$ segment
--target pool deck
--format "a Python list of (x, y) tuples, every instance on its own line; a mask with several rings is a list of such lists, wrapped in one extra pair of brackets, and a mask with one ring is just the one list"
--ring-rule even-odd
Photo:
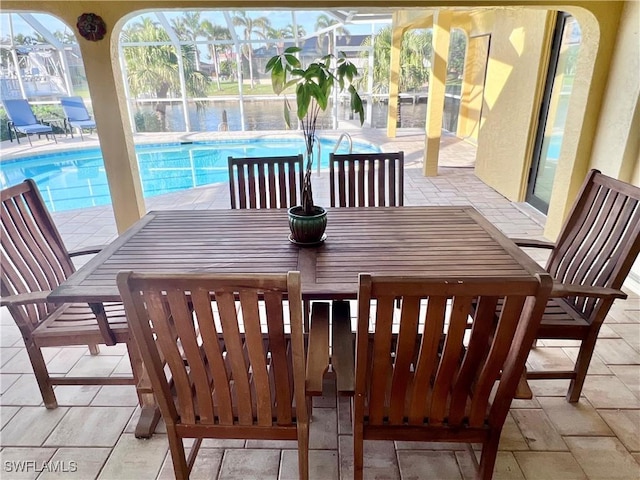
[[(420, 129), (399, 129), (397, 137), (393, 139), (386, 136), (386, 131), (379, 129), (351, 128), (347, 125), (339, 131), (318, 131), (318, 136), (338, 139), (342, 131), (347, 131), (355, 142), (370, 142), (379, 146), (382, 151), (404, 151), (406, 176), (405, 187), (405, 204), (410, 205), (424, 204), (424, 194), (428, 196), (428, 204), (445, 205), (473, 204), (480, 200), (475, 189), (458, 188), (446, 185), (433, 191), (422, 192), (421, 187), (425, 180), (422, 174), (422, 164), (424, 148), (424, 131)], [(110, 205), (57, 212), (52, 214), (70, 249), (79, 248), (86, 245), (103, 244), (111, 241), (118, 235), (112, 209)], [(475, 160), (475, 146), (443, 131), (440, 156), (441, 172), (446, 178), (437, 177), (427, 183), (437, 185), (460, 181), (460, 188), (467, 182), (483, 184), (476, 179), (471, 168)], [(182, 209), (229, 208), (228, 184), (224, 182), (152, 197), (145, 199), (147, 211), (167, 208)], [(23, 136), (21, 143), (5, 141), (0, 144), (0, 162), (24, 157), (99, 146), (98, 136), (95, 132), (85, 136), (84, 141), (76, 134), (73, 139), (69, 136), (57, 135), (57, 143), (42, 137), (32, 136), (33, 147)], [(245, 132), (149, 133), (134, 135), (134, 143), (141, 144), (243, 139), (287, 137), (298, 136), (300, 132), (266, 131), (249, 131)], [(328, 170), (322, 170), (318, 176), (314, 166), (314, 197), (319, 204), (328, 204)], [(483, 211), (490, 220), (506, 225), (510, 218), (501, 214), (492, 216), (491, 212)], [(519, 203), (518, 208), (525, 210), (540, 223), (544, 221), (543, 217), (533, 209)], [(493, 190), (487, 189), (487, 201), (496, 196), (508, 202)], [(537, 223), (538, 228), (537, 237), (542, 233)], [(474, 180), (467, 180), (469, 173)]]
[[(564, 398), (568, 381), (556, 380), (531, 381), (534, 399), (513, 401), (501, 438), (493, 480), (576, 479), (640, 479), (640, 364), (640, 297), (630, 292), (629, 300), (615, 303), (601, 331), (580, 402), (569, 405)], [(19, 461), (45, 461), (76, 462), (79, 471), (64, 478), (135, 479), (161, 480), (173, 477), (165, 427), (161, 422), (152, 440), (136, 440), (132, 432), (139, 414), (132, 386), (56, 386), (59, 409), (45, 410), (18, 330), (4, 307), (0, 311), (0, 355), (2, 370), (0, 377), (0, 412), (2, 421), (0, 463), (5, 467)], [(441, 165), (437, 177), (422, 176), (423, 132), (402, 130), (394, 141), (386, 138), (383, 132), (354, 133), (354, 139), (376, 141), (385, 151), (406, 151), (405, 205), (473, 205), (508, 236), (542, 238), (544, 218), (522, 205), (511, 202), (476, 178), (473, 168), (460, 168), (476, 155), (474, 146), (445, 136), (441, 146)], [(461, 480), (473, 478), (471, 456), (463, 445), (382, 441), (365, 443), (365, 478)], [(254, 479), (281, 480), (296, 478), (296, 442), (282, 442), (231, 440), (223, 441), (206, 440), (200, 452), (191, 478), (226, 480)], [(310, 479), (339, 480), (353, 478), (352, 438), (347, 399), (334, 397), (335, 382), (329, 378), (325, 387), (328, 396), (315, 398), (310, 437)], [(117, 234), (111, 206), (52, 213), (69, 249), (110, 242)], [(45, 355), (49, 368), (59, 374), (80, 375), (88, 371), (101, 371), (118, 376), (130, 370), (125, 349), (122, 345), (101, 348), (101, 355), (90, 356), (85, 348), (50, 348)], [(193, 209), (230, 208), (227, 182), (146, 199), (146, 209)], [(533, 365), (566, 368), (578, 351), (573, 341), (544, 341), (531, 353), (528, 362)], [(328, 205), (327, 171), (313, 177), (316, 203)], [(13, 149), (31, 154), (52, 151), (45, 139)], [(59, 142), (79, 147), (96, 145), (95, 135), (83, 142), (78, 139)], [(187, 141), (216, 137), (212, 134), (177, 135)], [(167, 136), (145, 135), (145, 141), (167, 141)], [(45, 472), (19, 478), (53, 478)], [(544, 262), (544, 254), (533, 258)]]

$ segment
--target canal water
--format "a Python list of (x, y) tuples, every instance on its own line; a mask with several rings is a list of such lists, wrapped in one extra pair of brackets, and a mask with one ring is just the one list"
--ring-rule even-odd
[[(222, 129), (223, 115), (226, 111), (227, 128), (232, 131), (242, 130), (241, 113), (239, 101), (223, 100), (214, 100), (198, 106), (194, 101), (189, 104), (189, 114), (192, 131), (216, 131)], [(244, 102), (245, 130), (251, 131), (268, 130), (286, 130), (286, 125), (284, 120), (282, 100), (252, 99), (247, 95)], [(423, 98), (418, 102), (403, 101), (400, 105), (399, 128), (425, 128), (427, 100)], [(167, 131), (179, 132), (187, 130), (182, 112), (182, 103), (177, 102), (167, 105)], [(446, 96), (443, 116), (443, 128), (448, 131), (455, 132), (457, 125), (459, 98)], [(381, 102), (375, 102), (372, 107), (372, 118), (364, 120), (374, 128), (386, 128), (388, 104)], [(332, 129), (331, 106), (326, 112), (322, 112), (318, 119), (317, 130)], [(343, 105), (339, 105), (338, 118), (342, 120), (354, 119)], [(154, 109), (149, 103), (139, 107), (139, 111), (149, 113)], [(295, 109), (290, 113), (295, 120)], [(145, 131), (153, 131), (152, 128)]]

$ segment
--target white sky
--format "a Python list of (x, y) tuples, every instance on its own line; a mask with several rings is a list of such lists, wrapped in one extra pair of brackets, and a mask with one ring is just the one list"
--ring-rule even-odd
[[(273, 28), (282, 28), (292, 23), (291, 11), (277, 10), (269, 11), (246, 11), (250, 17), (266, 16), (271, 22)], [(34, 13), (33, 15), (38, 21), (52, 32), (70, 30), (75, 34), (75, 26), (66, 26), (62, 21), (51, 15)], [(296, 11), (296, 18), (297, 24), (303, 26), (307, 35), (315, 31), (315, 25), (317, 17), (325, 12), (321, 11)], [(13, 30), (14, 34), (33, 35), (34, 29), (20, 17), (16, 14), (12, 15)], [(222, 11), (204, 10), (201, 13), (201, 19), (207, 19), (216, 24), (227, 26)], [(10, 35), (9, 22), (9, 17), (8, 13), (1, 13), (0, 18), (0, 37), (5, 37)], [(371, 33), (371, 25), (350, 24), (345, 27), (352, 34), (366, 34)], [(165, 13), (169, 19), (178, 16), (183, 12), (170, 11)], [(130, 21), (136, 21), (137, 17)], [(381, 26), (377, 25), (376, 30)]]

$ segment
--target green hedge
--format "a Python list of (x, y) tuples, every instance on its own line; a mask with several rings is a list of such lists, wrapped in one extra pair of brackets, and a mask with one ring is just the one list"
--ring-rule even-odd
[(162, 125), (155, 112), (136, 112), (134, 115), (134, 120), (136, 128), (136, 132), (158, 132), (162, 131)]

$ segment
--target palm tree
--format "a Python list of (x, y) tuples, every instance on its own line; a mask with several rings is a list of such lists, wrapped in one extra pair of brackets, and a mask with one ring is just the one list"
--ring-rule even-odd
[(53, 35), (62, 43), (67, 45), (76, 43), (76, 39), (74, 33), (69, 30), (66, 28), (62, 31), (58, 30), (53, 32)]
[(294, 35), (294, 26), (293, 24), (289, 24), (279, 31), (281, 31), (283, 35), (283, 38), (301, 38), (305, 36), (306, 35), (306, 31), (302, 25), (296, 25), (297, 27), (297, 35)]
[[(127, 78), (131, 94), (135, 96), (144, 95), (154, 96), (158, 99), (168, 98), (169, 94), (180, 95), (180, 75), (184, 75), (186, 89), (189, 95), (198, 97), (206, 95), (208, 78), (200, 72), (195, 69), (195, 51), (192, 45), (184, 45), (180, 46), (183, 63), (184, 72), (180, 72), (177, 53), (174, 46), (165, 44), (171, 40), (166, 31), (160, 27), (148, 17), (142, 17), (140, 21), (123, 30), (121, 38), (122, 42), (139, 42), (145, 44), (140, 46), (124, 46), (123, 52), (127, 67)], [(166, 128), (166, 102), (157, 102), (154, 108), (164, 131)]]
[[(294, 26), (291, 24), (289, 24), (284, 27), (276, 29), (276, 28), (269, 27), (266, 35), (266, 39), (273, 40), (292, 39), (295, 38), (294, 33)], [(297, 25), (298, 38), (302, 38), (307, 34), (303, 26)], [(278, 54), (282, 53), (282, 50), (284, 46), (284, 42), (279, 41), (275, 43), (275, 46)], [(267, 48), (269, 48), (274, 44), (271, 42), (267, 42)]]
[[(318, 48), (321, 53), (333, 53), (333, 38), (334, 36), (332, 31), (326, 31), (318, 35), (317, 42)], [(315, 25), (315, 31), (323, 30), (340, 23), (337, 20), (333, 19), (323, 13), (317, 17)], [(340, 35), (348, 36), (349, 34), (348, 30), (341, 26), (337, 26), (334, 31)], [(325, 52), (324, 47), (325, 43), (327, 43), (327, 49)]]
[[(404, 34), (401, 48), (400, 61), (401, 69), (399, 91), (405, 91), (423, 86), (428, 80), (428, 70), (425, 60), (431, 57), (432, 48), (431, 43), (431, 31), (419, 31), (411, 30)], [(379, 31), (374, 40), (373, 47), (374, 51), (373, 88), (373, 93), (388, 93), (392, 31), (390, 27), (385, 27)], [(366, 38), (362, 45), (370, 45), (370, 38)], [(367, 78), (368, 68), (366, 66), (362, 77)]]
[(216, 78), (216, 82), (218, 91), (221, 91), (220, 78), (220, 69), (218, 51), (218, 46), (213, 42), (217, 40), (231, 40), (231, 34), (228, 28), (213, 24), (208, 20), (204, 20), (201, 25), (204, 35), (210, 42), (208, 46), (210, 54), (214, 67)]
[(454, 29), (451, 34), (449, 60), (448, 66), (449, 72), (457, 78), (463, 73), (467, 40), (465, 34), (460, 30)]
[(243, 38), (248, 42), (243, 45), (242, 50), (243, 54), (247, 60), (249, 65), (249, 72), (251, 85), (251, 89), (255, 88), (253, 72), (253, 48), (251, 43), (249, 42), (255, 34), (256, 35), (264, 39), (270, 25), (269, 19), (263, 16), (262, 17), (252, 18), (248, 16), (245, 11), (236, 11), (232, 18), (233, 26), (239, 26), (243, 28)]
[(14, 36), (14, 44), (19, 45), (31, 45), (44, 44), (48, 43), (41, 33), (33, 31), (31, 35), (26, 35), (19, 33)]
[(432, 30), (413, 30), (406, 33), (403, 39), (401, 53), (401, 85), (405, 90), (414, 90), (420, 88), (428, 83), (429, 73), (428, 63), (425, 59), (431, 59), (432, 53)]
[[(388, 93), (390, 66), (391, 38), (391, 28), (382, 28), (376, 35), (373, 40), (373, 78), (372, 93), (377, 94), (383, 94)], [(362, 78), (367, 78), (369, 74), (369, 64), (365, 60)], [(363, 42), (363, 46), (371, 46), (371, 37), (367, 37)], [(359, 55), (366, 58), (367, 52), (363, 52)]]
[(195, 66), (196, 70), (200, 70), (200, 64), (199, 53), (196, 42), (199, 36), (206, 36), (202, 26), (201, 16), (201, 12), (184, 12), (183, 16), (172, 19), (172, 25), (176, 33), (181, 40), (188, 40), (194, 42), (195, 54)]
[[(288, 32), (283, 28), (277, 28), (269, 27), (266, 35), (267, 43), (266, 41), (266, 47), (268, 51), (274, 44), (273, 40), (280, 40), (286, 38), (293, 38), (291, 37), (287, 37)], [(276, 41), (275, 46), (277, 53), (280, 54), (284, 43), (280, 41)]]

